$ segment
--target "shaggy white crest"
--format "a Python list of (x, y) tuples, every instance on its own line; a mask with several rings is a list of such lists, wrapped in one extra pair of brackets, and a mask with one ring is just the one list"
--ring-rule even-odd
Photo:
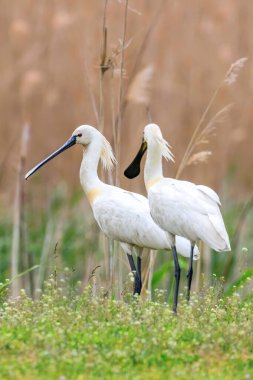
[(160, 147), (161, 152), (163, 157), (168, 161), (171, 160), (173, 162), (175, 162), (174, 156), (170, 148), (172, 147), (169, 144), (162, 136), (160, 137), (155, 137), (155, 138)]
[(97, 147), (99, 150), (101, 145), (101, 147), (100, 157), (102, 164), (103, 168), (107, 170), (111, 170), (116, 163), (116, 160), (114, 155), (110, 144), (103, 134), (95, 128), (89, 125), (80, 125), (73, 133), (73, 135), (76, 136), (76, 143), (78, 144), (82, 144), (84, 147), (87, 146), (93, 141), (97, 143)]
[(102, 135), (102, 143), (101, 156), (101, 160), (103, 168), (107, 170), (112, 170), (114, 166), (117, 162), (112, 150), (112, 148), (110, 144), (106, 138)]
[(163, 157), (168, 161), (169, 160), (175, 162), (173, 153), (172, 152), (170, 148), (172, 148), (171, 147), (167, 141), (163, 138), (161, 131), (158, 125), (153, 123), (146, 125), (145, 129), (144, 130), (144, 138), (146, 141), (148, 145), (153, 143), (154, 141), (159, 147)]

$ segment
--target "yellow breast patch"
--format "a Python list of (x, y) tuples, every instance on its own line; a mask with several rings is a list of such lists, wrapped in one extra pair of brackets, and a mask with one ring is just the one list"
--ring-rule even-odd
[(88, 199), (90, 204), (92, 205), (96, 198), (102, 193), (101, 189), (97, 188), (94, 188), (90, 190), (86, 193), (86, 195)]
[(163, 177), (157, 177), (147, 182), (146, 189), (148, 190), (154, 185), (159, 182), (162, 178)]

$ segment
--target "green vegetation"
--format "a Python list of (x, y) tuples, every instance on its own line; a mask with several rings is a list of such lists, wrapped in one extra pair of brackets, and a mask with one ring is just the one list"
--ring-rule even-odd
[(79, 283), (75, 287), (70, 285), (69, 278), (71, 271), (65, 269), (64, 275), (51, 277), (44, 285), (44, 290), (37, 300), (32, 300), (22, 291), (17, 301), (6, 300), (2, 302), (0, 314), (0, 378), (5, 380), (12, 379), (67, 379), (172, 379), (177, 378), (181, 380), (199, 379), (212, 380), (248, 379), (253, 376), (253, 346), (252, 342), (253, 300), (249, 297), (243, 301), (236, 292), (225, 298), (221, 296), (221, 286), (217, 283), (215, 287), (205, 288), (197, 295), (193, 294), (190, 305), (186, 303), (182, 294), (180, 298), (177, 318), (172, 314), (170, 306), (164, 302), (164, 291), (155, 291), (155, 302), (134, 298), (125, 292), (123, 301), (117, 301), (107, 297), (102, 287), (96, 297), (92, 296), (92, 286), (88, 286), (81, 292)]
[[(173, 280), (173, 263), (167, 252), (157, 253), (152, 281), (152, 301), (148, 300), (144, 290), (143, 299), (133, 298), (130, 294), (132, 288), (127, 261), (123, 255), (115, 249), (114, 260), (114, 294), (111, 298), (108, 277), (108, 254), (105, 243), (95, 223), (89, 207), (79, 192), (68, 198), (65, 187), (60, 185), (53, 194), (47, 208), (40, 210), (30, 202), (25, 207), (25, 228), (27, 232), (20, 250), (19, 277), (19, 287), (23, 288), (17, 301), (11, 301), (8, 290), (13, 282), (3, 280), (10, 277), (10, 254), (12, 242), (12, 220), (6, 211), (0, 221), (0, 269), (0, 304), (0, 379), (32, 380), (137, 379), (224, 380), (253, 378), (253, 345), (252, 341), (253, 307), (252, 281), (253, 275), (252, 248), (252, 227), (253, 219), (251, 203), (224, 202), (223, 212), (232, 243), (232, 252), (223, 254), (212, 252), (202, 253), (200, 262), (194, 264), (194, 288), (199, 290), (193, 295), (189, 306), (184, 299), (184, 294), (180, 294), (178, 317), (174, 316), (171, 311)], [(180, 290), (184, 291), (188, 259), (180, 258), (182, 273)], [(143, 261), (144, 279), (148, 272), (150, 255), (146, 254)], [(49, 278), (41, 287), (40, 275), (42, 282)], [(29, 266), (24, 265), (30, 257)], [(62, 271), (65, 266), (71, 269)]]
[[(181, 293), (177, 318), (171, 313), (171, 302), (173, 283), (173, 263), (167, 252), (157, 253), (152, 284), (152, 302), (145, 298), (145, 291), (142, 299), (133, 298), (130, 294), (132, 288), (127, 261), (121, 253), (115, 252), (114, 259), (115, 274), (114, 283), (115, 296), (111, 297), (108, 279), (108, 253), (87, 204), (82, 199), (84, 194), (78, 193), (68, 199), (63, 186), (59, 187), (53, 195), (47, 209), (39, 211), (30, 205), (25, 209), (27, 237), (25, 247), (20, 253), (19, 286), (25, 288), (16, 301), (12, 301), (8, 292), (11, 283), (3, 279), (9, 277), (10, 257), (12, 233), (12, 220), (6, 216), (0, 220), (1, 234), (0, 238), (1, 270), (0, 299), (0, 379), (37, 380), (136, 379), (224, 380), (253, 378), (253, 346), (252, 328), (253, 324), (252, 261), (252, 212), (243, 213), (243, 204), (229, 202), (229, 207), (224, 207), (225, 221), (232, 239), (232, 253), (221, 254), (213, 252), (202, 254), (200, 263), (195, 263), (195, 282), (199, 273), (199, 282), (194, 284), (199, 291), (193, 295), (189, 306)], [(181, 292), (184, 288), (188, 259), (180, 258), (182, 271)], [(29, 273), (23, 264), (28, 253), (32, 256), (30, 268), (40, 265)], [(144, 256), (144, 279), (149, 265), (149, 255)], [(42, 272), (42, 281), (49, 278), (40, 288), (39, 277)], [(92, 272), (98, 264), (102, 267)], [(66, 265), (70, 270), (62, 270)], [(201, 273), (205, 273), (204, 282)]]

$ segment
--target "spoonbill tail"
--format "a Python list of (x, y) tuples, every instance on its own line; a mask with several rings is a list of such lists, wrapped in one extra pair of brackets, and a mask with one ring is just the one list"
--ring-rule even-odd
[[(190, 300), (190, 293), (193, 271), (193, 254), (196, 243), (200, 240), (216, 251), (230, 251), (230, 243), (220, 210), (221, 203), (218, 196), (211, 188), (201, 185), (195, 185), (194, 183), (163, 177), (162, 162), (162, 158), (174, 161), (173, 155), (170, 150), (170, 146), (163, 137), (160, 128), (155, 124), (148, 124), (144, 130), (143, 140), (139, 151), (133, 161), (125, 171), (125, 176), (129, 178), (135, 178), (140, 172), (140, 162), (147, 149), (147, 154), (144, 171), (144, 179), (149, 201), (150, 211), (155, 222), (164, 230), (174, 237), (177, 235), (187, 238), (191, 241), (190, 263), (187, 275), (188, 280), (187, 299)], [(178, 291), (180, 279), (180, 268), (178, 262), (176, 246), (173, 241), (172, 248), (174, 259), (176, 283), (174, 297), (174, 310), (176, 309), (178, 296)]]
[[(123, 250), (127, 255), (131, 269), (134, 275), (134, 293), (140, 294), (142, 285), (141, 280), (141, 255), (144, 248), (157, 249), (171, 249), (172, 243), (171, 235), (162, 230), (152, 219), (147, 198), (139, 194), (127, 191), (120, 188), (103, 183), (99, 178), (97, 172), (100, 159), (104, 168), (110, 170), (116, 161), (109, 143), (103, 135), (96, 129), (88, 125), (84, 125), (77, 128), (73, 133), (70, 139), (61, 147), (37, 165), (26, 174), (26, 179), (33, 174), (46, 163), (59, 154), (70, 147), (76, 144), (80, 144), (83, 148), (83, 158), (80, 169), (80, 182), (92, 208), (95, 220), (105, 235), (110, 239), (119, 241)], [(181, 237), (176, 237), (176, 244), (178, 252), (184, 256), (189, 257), (190, 242)], [(133, 251), (137, 252), (137, 269), (133, 257)], [(194, 251), (194, 258), (197, 259), (199, 255), (197, 247)]]

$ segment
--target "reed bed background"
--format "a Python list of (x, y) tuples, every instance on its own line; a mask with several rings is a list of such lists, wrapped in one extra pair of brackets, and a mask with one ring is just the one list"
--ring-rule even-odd
[[(247, 279), (252, 277), (252, 257), (253, 187), (252, 118), (253, 73), (252, 64), (253, 28), (252, 24), (253, 8), (251, 2), (230, 0), (222, 2), (194, 0), (190, 5), (185, 1), (90, 1), (44, 1), (35, 5), (32, 1), (25, 0), (21, 2), (2, 3), (0, 40), (1, 44), (0, 121), (0, 271), (1, 280), (13, 278), (35, 266), (40, 266), (12, 282), (12, 295), (16, 296), (23, 287), (33, 296), (50, 274), (57, 274), (66, 266), (71, 269), (73, 281), (81, 280), (84, 286), (91, 282), (95, 294), (100, 284), (119, 299), (129, 286), (128, 265), (117, 244), (112, 247), (99, 232), (79, 184), (79, 168), (82, 151), (76, 147), (65, 153), (26, 183), (23, 174), (42, 158), (63, 143), (78, 125), (90, 124), (100, 129), (112, 144), (119, 164), (113, 174), (100, 173), (106, 181), (145, 194), (142, 177), (130, 182), (123, 177), (123, 172), (140, 143), (144, 125), (151, 120), (159, 124), (172, 147), (176, 160), (175, 164), (166, 165), (165, 174), (213, 187), (221, 195), (224, 216), (232, 243), (232, 253), (219, 255), (202, 248), (202, 259), (197, 265), (194, 287), (199, 290), (205, 273), (205, 282), (212, 283), (213, 275), (224, 278), (225, 291), (229, 294), (240, 287), (245, 295), (251, 287)], [(170, 293), (173, 276), (172, 262), (167, 253), (147, 253), (144, 261), (145, 285), (150, 291), (161, 286)], [(184, 270), (188, 263), (182, 259), (181, 264)]]

